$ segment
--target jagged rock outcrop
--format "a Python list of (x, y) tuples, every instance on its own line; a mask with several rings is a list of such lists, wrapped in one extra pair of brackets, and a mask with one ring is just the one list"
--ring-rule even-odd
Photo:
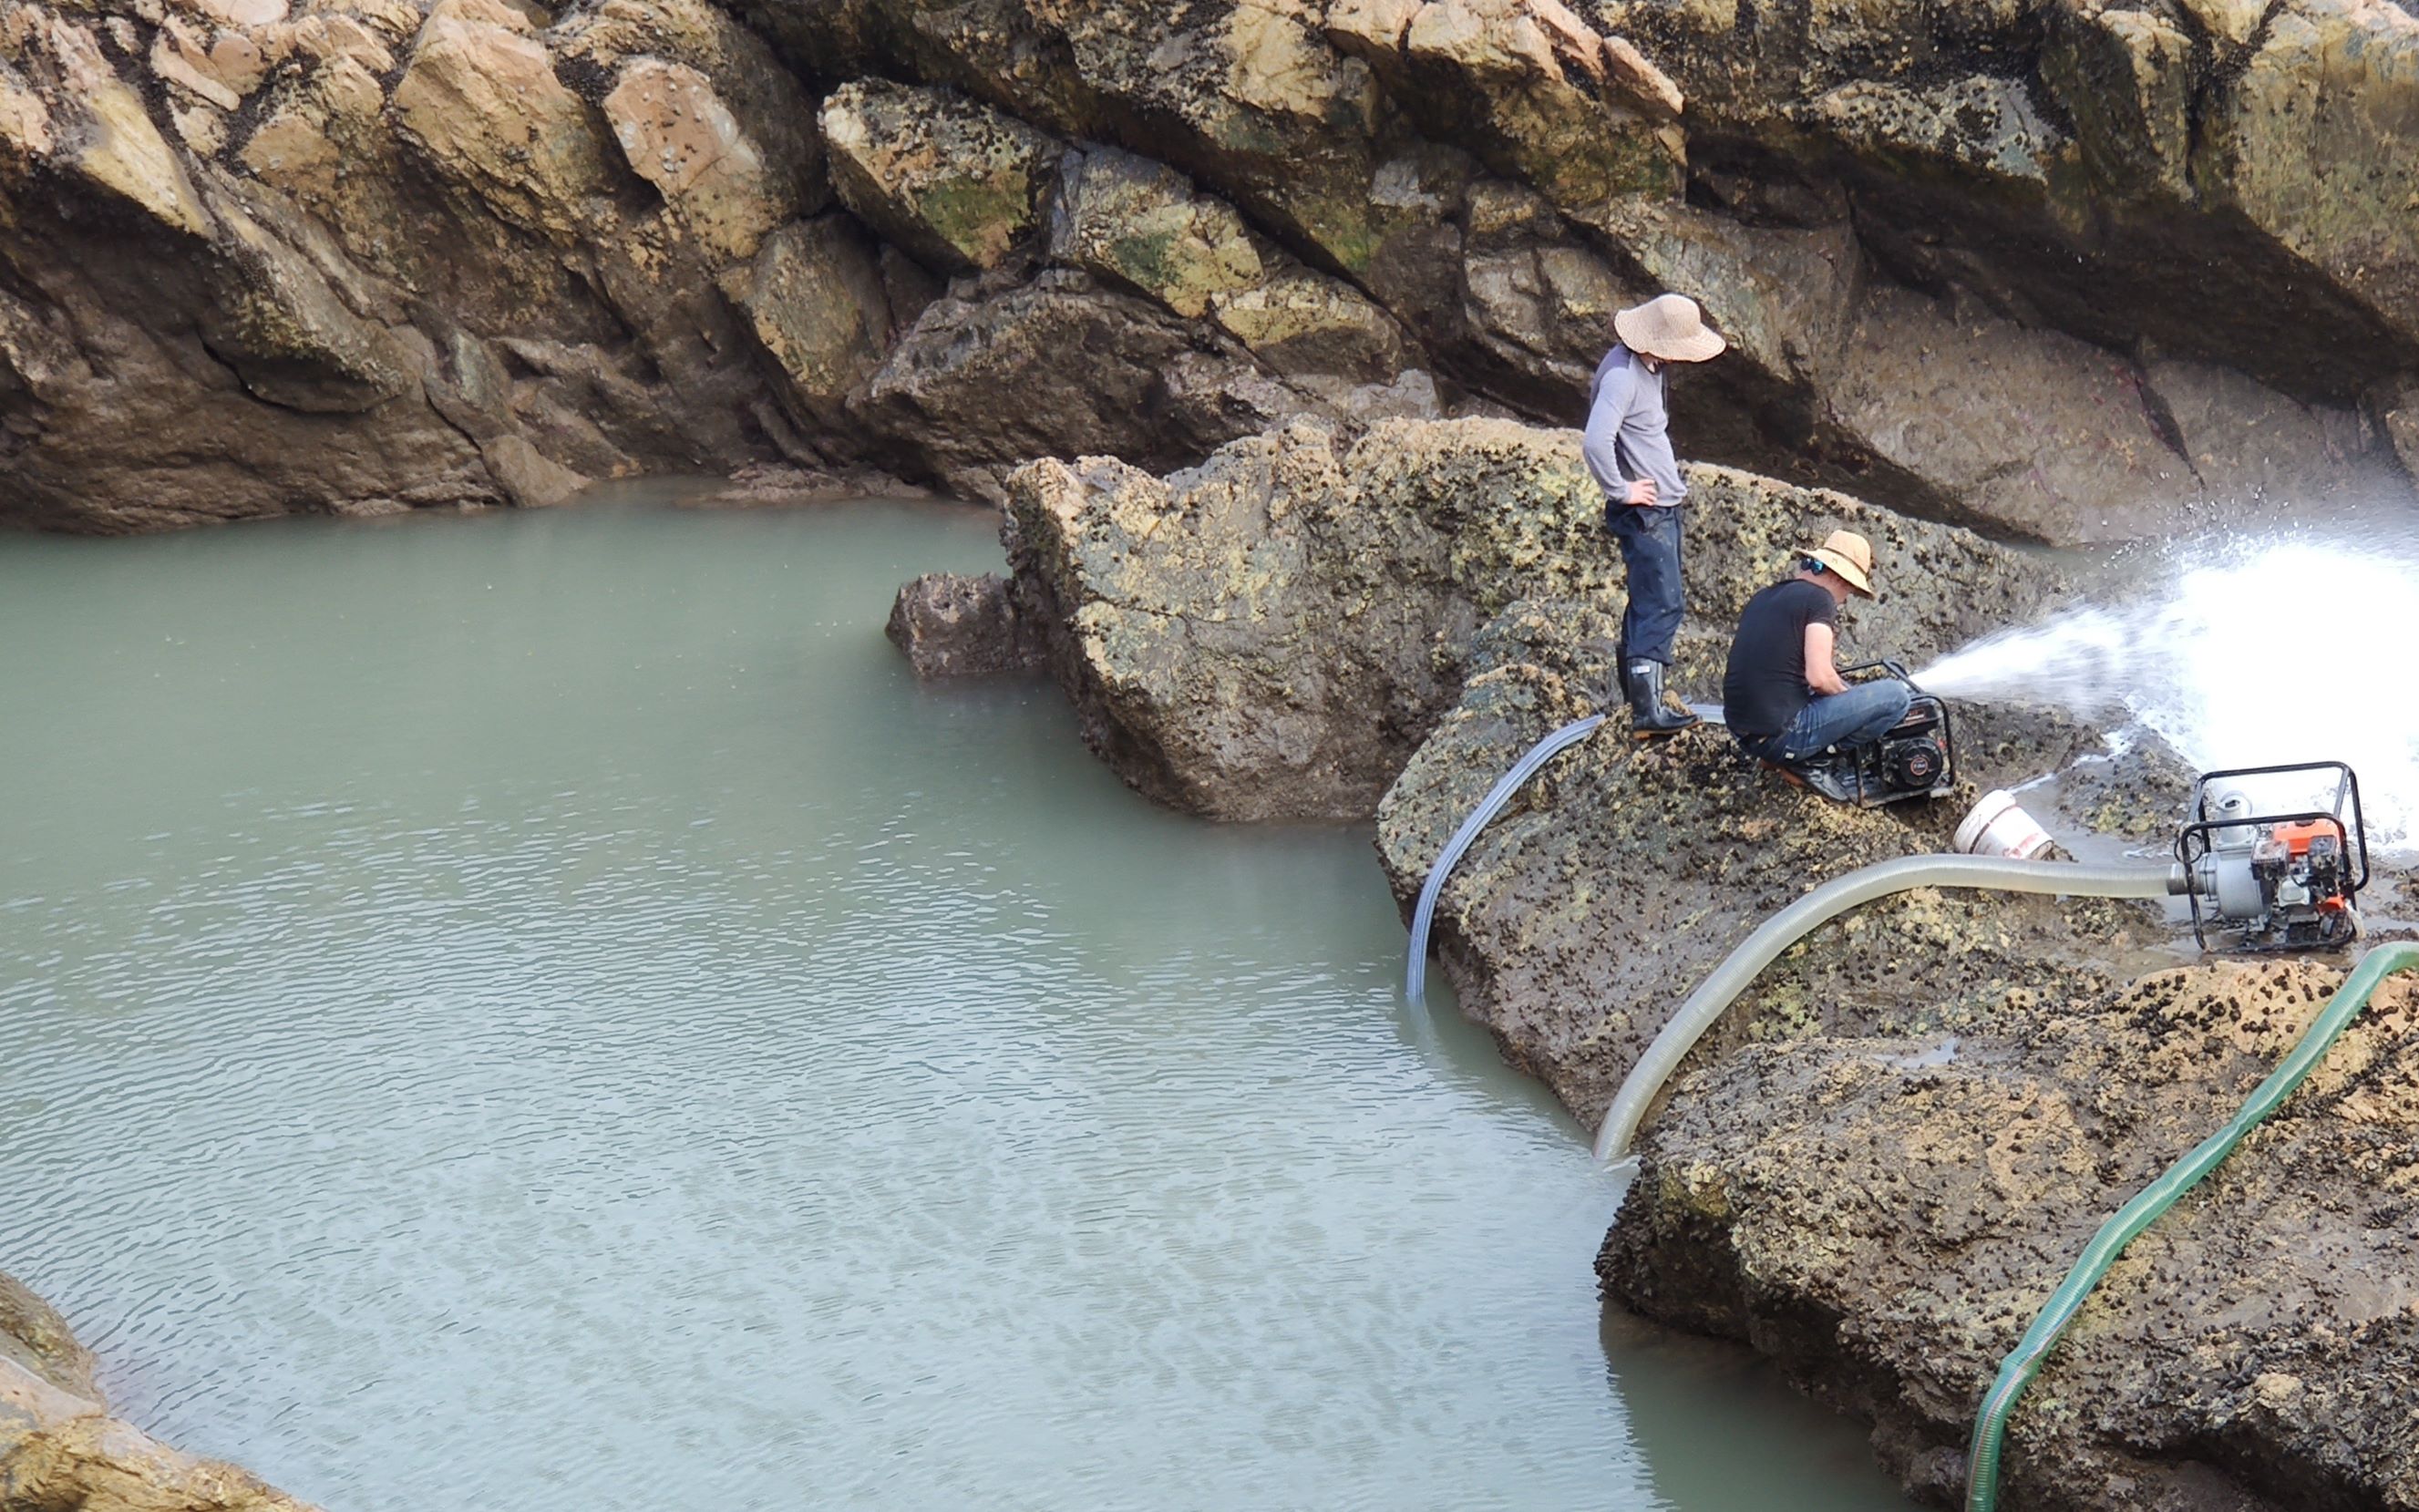
[(1302, 414), (1341, 425), (1472, 410), (1575, 422), (1613, 308), (1669, 285), (1698, 295), (1734, 338), (1734, 352), (1677, 386), (1684, 448), (1932, 517), (2057, 543), (2154, 533), (2188, 518), (2407, 488), (2408, 393), (2419, 379), (2411, 171), (2417, 20), (2385, 0), (2293, 0), (2278, 8), (2029, 0), (1988, 8), (1730, 8), (1656, 0), (985, 1), (941, 9), (893, 0), (576, 0), (555, 11), (486, 0), (316, 0), (199, 9), (148, 0), (105, 14), (59, 0), (8, 0), (0, 42), (0, 518), (79, 529), (130, 529), (270, 513), (554, 501), (598, 475), (767, 463), (881, 467), (989, 499), (1021, 462), (1102, 451), (1161, 471)]
[(297, 510), (371, 512), (419, 505), (551, 501), (604, 472), (726, 464), (761, 445), (745, 414), (761, 382), (725, 356), (748, 345), (713, 285), (716, 269), (823, 192), (794, 119), (809, 103), (758, 40), (706, 6), (610, 0), (544, 34), (521, 10), (484, 0), (444, 0), (425, 12), (408, 4), (107, 15), (11, 3), (0, 25), (0, 193), (10, 233), (0, 255), (0, 376), (9, 518), (84, 529), (126, 529)]
[[(1365, 815), (1460, 689), (1472, 632), (1518, 598), (1555, 598), (1618, 610), (1620, 568), (1572, 433), (1478, 420), (1380, 423), (1353, 442), (1311, 421), (1225, 447), (1199, 469), (1163, 479), (1114, 459), (1035, 463), (1010, 482), (1011, 563), (1057, 635), (1054, 659), (1095, 748), (1141, 791), (1179, 807), (1229, 819)], [(1859, 637), (1900, 656), (1943, 651), (2035, 602), (2042, 579), (1969, 532), (1907, 520), (1839, 494), (1813, 493), (1723, 468), (1694, 467), (1687, 579), (1693, 616), (1684, 632), (1680, 676), (1701, 688), (1717, 679), (1730, 624), (1748, 594), (1785, 572), (1790, 553), (1836, 525), (1855, 525), (1875, 540), (1892, 592), (1860, 611)]]
[[(2153, 974), (2121, 990), (2069, 996), (2011, 990), (1979, 1021), (1852, 1037), (1824, 1032), (1745, 1046), (1688, 1077), (1641, 1140), (1642, 1166), (1597, 1263), (1611, 1295), (1654, 1318), (1753, 1343), (1804, 1384), (1874, 1423), (1879, 1455), (1927, 1503), (1962, 1499), (1965, 1436), (1990, 1377), (2101, 1222), (2174, 1159), (2225, 1122), (2314, 1017), (2341, 975), (2325, 964), (2224, 963)], [(2400, 1508), (2419, 1498), (2404, 1385), (2419, 1358), (2408, 1255), (2419, 1229), (2409, 1194), (2419, 1176), (2418, 986), (2391, 980), (2308, 1083), (2221, 1168), (2135, 1242), (2077, 1319), (2011, 1423), (2003, 1504), (2064, 1512), (2147, 1508)]]
[[(1149, 8), (1105, 1), (1055, 8), (998, 2), (940, 18), (874, 1), (732, 0), (805, 69), (895, 70), (953, 85), (1074, 140), (1100, 140), (1171, 162), (1288, 252), (1355, 285), (1399, 320), (1445, 387), (1552, 419), (1574, 419), (1611, 308), (1666, 285), (1701, 295), (1740, 339), (1735, 355), (1685, 380), (1679, 427), (1698, 455), (1842, 486), (1911, 512), (2036, 539), (2076, 542), (2144, 533), (2217, 514), (2408, 488), (2385, 429), (2390, 378), (2412, 369), (2412, 347), (2375, 307), (2398, 285), (2375, 275), (2349, 294), (2322, 268), (2374, 269), (2407, 256), (2411, 226), (2352, 207), (2299, 221), (2300, 247), (2241, 234), (2242, 208), (2282, 155), (2320, 150), (2338, 122), (2360, 121), (2359, 163), (2407, 144), (2408, 15), (2369, 0), (2315, 0), (2243, 33), (2263, 68), (2321, 94), (2329, 124), (2297, 135), (2267, 106), (2191, 167), (2212, 186), (2183, 197), (2140, 190), (2141, 175), (2087, 171), (2078, 141), (2121, 138), (2121, 124), (2077, 124), (2119, 96), (2070, 82), (2094, 38), (2162, 58), (2196, 23), (2092, 0), (2035, 0), (1980, 10), (1744, 11), (1653, 0), (1569, 8), (1541, 0), (1347, 0)], [(2195, 44), (2174, 77), (2223, 91), (2244, 57)], [(2372, 207), (2402, 172), (2401, 152), (2350, 198)], [(2204, 102), (2193, 95), (2141, 140), (2166, 144)], [(2347, 342), (2362, 350), (2326, 374), (2297, 357)], [(1304, 144), (1279, 173), (1261, 143)]]
[(110, 1414), (92, 1379), (92, 1359), (54, 1309), (10, 1277), (0, 1273), (0, 1504), (16, 1512), (312, 1512), (311, 1508), (231, 1465), (194, 1458), (171, 1448)]

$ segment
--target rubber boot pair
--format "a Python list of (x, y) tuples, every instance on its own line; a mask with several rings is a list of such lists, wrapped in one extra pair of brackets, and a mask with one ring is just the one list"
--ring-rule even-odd
[(1641, 658), (1624, 662), (1622, 683), (1631, 714), (1633, 737), (1641, 739), (1676, 733), (1700, 722), (1697, 716), (1666, 702), (1664, 683), (1665, 668), (1661, 662)]

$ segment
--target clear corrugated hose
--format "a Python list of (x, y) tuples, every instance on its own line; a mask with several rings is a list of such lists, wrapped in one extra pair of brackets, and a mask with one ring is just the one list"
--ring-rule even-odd
[(1760, 925), (1682, 1004), (1626, 1077), (1604, 1117), (1595, 1143), (1595, 1157), (1603, 1163), (1623, 1160), (1652, 1102), (1692, 1047), (1766, 966), (1810, 932), (1847, 910), (1887, 895), (1921, 887), (1978, 888), (2060, 896), (2160, 899), (2181, 889), (2177, 869), (2166, 866), (2093, 866), (1968, 856), (1933, 855), (1900, 858), (1868, 867), (1818, 887)]
[[(1950, 855), (1902, 857), (1865, 868), (1816, 887), (1758, 926), (1686, 999), (1627, 1075), (1600, 1123), (1594, 1149), (1599, 1162), (1623, 1162), (1650, 1105), (1690, 1050), (1771, 962), (1822, 924), (1865, 903), (1918, 887), (1974, 888), (2055, 896), (2152, 899), (2180, 894), (2188, 884), (2182, 870), (2172, 866), (2098, 866)], [(2419, 967), (2419, 944), (2397, 943), (2370, 951), (2284, 1060), (2229, 1121), (2139, 1193), (2103, 1226), (1998, 1370), (1978, 1417), (1969, 1452), (1966, 1512), (1995, 1512), (2007, 1419), (2058, 1339), (2125, 1248), (2211, 1171), (2300, 1086), (2389, 974)], [(1460, 858), (1523, 785), (1560, 752), (1594, 733), (1606, 718), (1601, 714), (1563, 726), (1533, 746), (1492, 788), (1451, 837), (1425, 882), (1413, 917), (1405, 984), (1410, 1001), (1423, 1000), (1428, 939), (1440, 894)]]
[(2388, 975), (2419, 967), (2419, 944), (2396, 943), (2375, 949), (2365, 957), (2290, 1052), (2229, 1120), (2130, 1200), (2103, 1224), (2013, 1350), (2002, 1363), (1979, 1413), (1969, 1451), (1966, 1505), (1968, 1512), (1995, 1512), (2004, 1437), (2009, 1417), (2051, 1350), (2124, 1249), (2190, 1189), (2216, 1168), (2248, 1134), (2275, 1111), (2308, 1076)]

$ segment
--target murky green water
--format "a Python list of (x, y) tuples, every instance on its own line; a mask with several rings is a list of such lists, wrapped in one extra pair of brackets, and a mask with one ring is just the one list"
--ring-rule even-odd
[(875, 506), (723, 516), (611, 505), (538, 517), (261, 527), (124, 543), (0, 538), (0, 1263), (57, 1301), (98, 1349), (120, 1409), (184, 1447), (233, 1457), (342, 1512), (848, 1507), (1902, 1508), (1852, 1428), (1805, 1406), (1736, 1360), (1600, 1315), (1588, 1265), (1615, 1199), (1572, 1128), (1469, 1030), (1407, 1018), (1394, 993), (1402, 933), (1360, 831), (1220, 829), (1155, 811), (1087, 759), (1053, 688), (918, 689), (878, 633), (893, 584), (917, 571), (994, 563), (989, 523), (968, 513)]

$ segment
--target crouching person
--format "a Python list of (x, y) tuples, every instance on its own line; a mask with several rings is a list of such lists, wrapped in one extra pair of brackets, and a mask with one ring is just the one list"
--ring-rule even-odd
[(1724, 717), (1729, 728), (1748, 753), (1786, 767), (1799, 766), (1834, 747), (1843, 750), (1876, 742), (1907, 715), (1913, 691), (1903, 680), (1888, 677), (1850, 687), (1840, 675), (1836, 656), (1839, 609), (1853, 595), (1873, 597), (1871, 544), (1858, 533), (1841, 530), (1803, 555), (1793, 577), (1758, 592), (1745, 607), (1730, 651), (1724, 685)]

